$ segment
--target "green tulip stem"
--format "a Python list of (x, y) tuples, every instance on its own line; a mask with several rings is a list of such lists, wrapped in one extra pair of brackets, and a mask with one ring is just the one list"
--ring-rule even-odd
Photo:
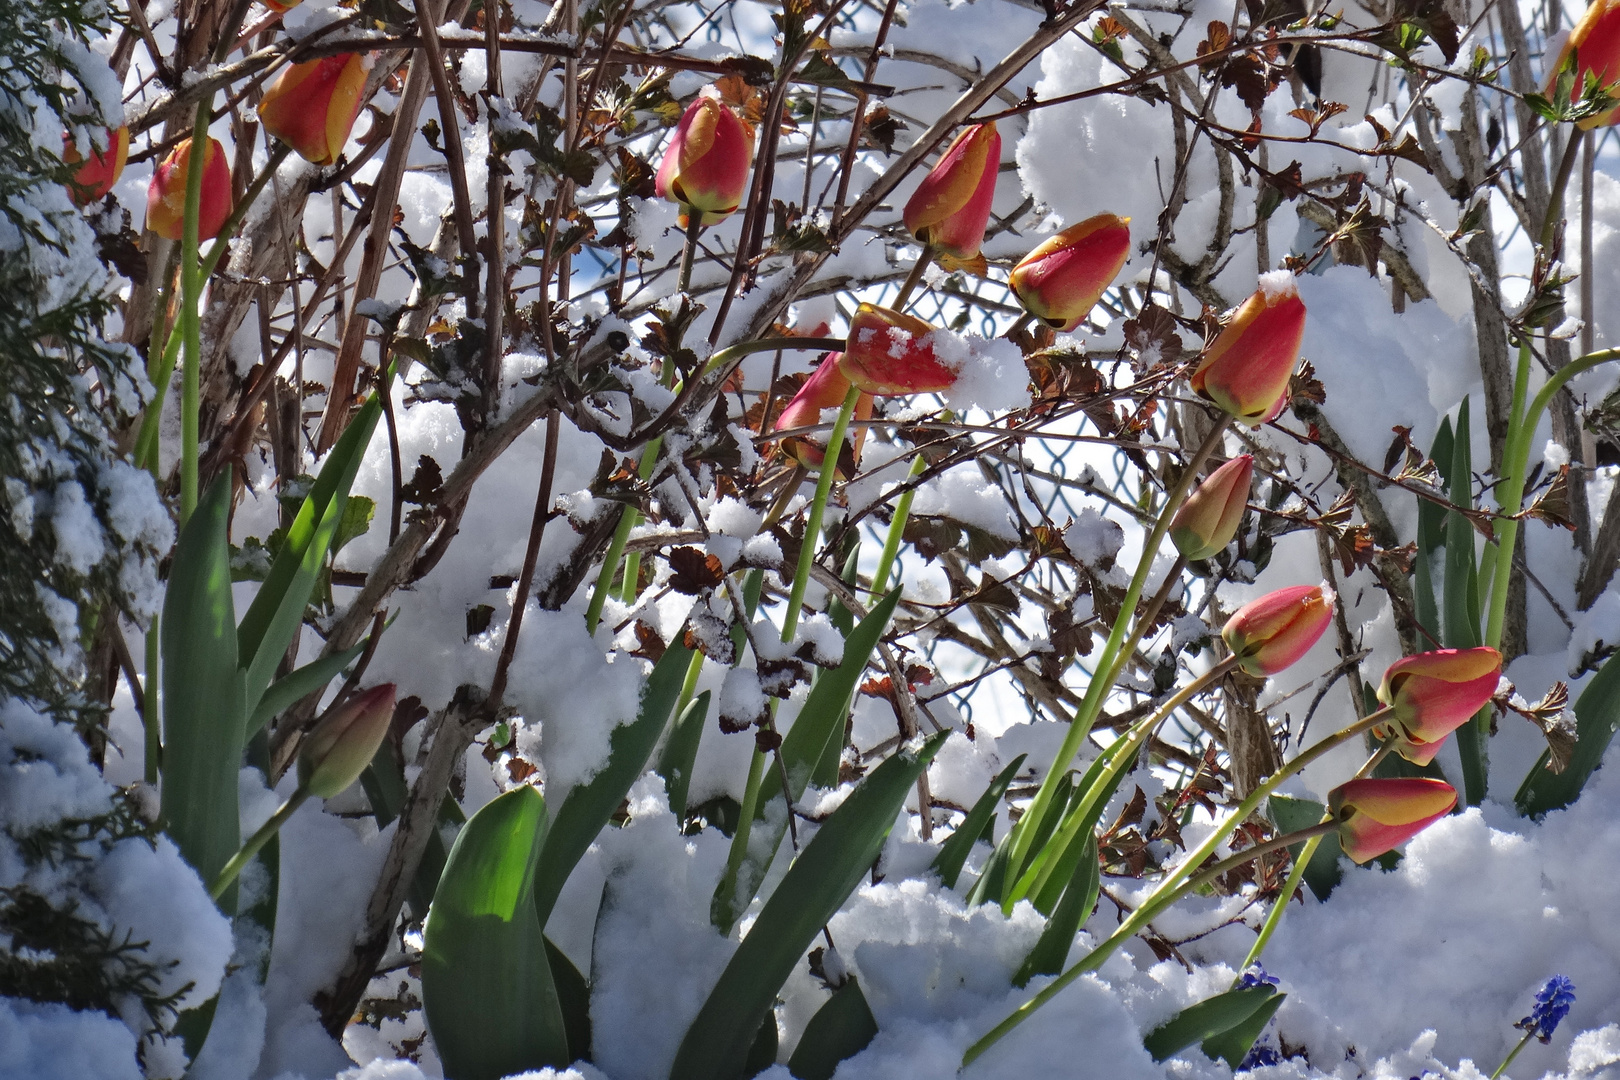
[(737, 359), (758, 352), (785, 350), (844, 351), (846, 344), (846, 338), (784, 336), (764, 338), (737, 343), (715, 351), (703, 369), (702, 376), (707, 376)]
[(702, 223), (703, 212), (688, 205), (681, 207), (687, 218), (685, 241), (678, 279), (678, 291), (683, 294), (688, 293), (700, 235), (704, 227)]
[[(145, 468), (159, 479), (158, 432), (164, 402), (181, 347), (183, 322), (169, 328), (163, 350), (158, 356), (156, 365), (149, 368), (149, 377), (154, 389), (153, 398), (147, 405), (137, 437), (132, 459), (137, 468)], [(211, 277), (228, 248), (228, 244), (254, 202), (292, 150), (279, 142), (272, 151), (267, 165), (257, 176), (233, 209), (202, 262), (200, 279), (205, 282)], [(168, 284), (166, 284), (159, 302), (159, 312), (167, 311)], [(160, 337), (161, 320), (155, 320), (152, 338), (154, 344)]]
[(238, 877), (241, 872), (260, 850), (280, 829), (309, 797), (308, 791), (301, 786), (294, 792), (248, 840), (224, 866), (209, 889), (210, 898), (217, 901)]
[(934, 259), (934, 249), (932, 245), (925, 245), (916, 262), (903, 282), (892, 306), (892, 310), (904, 312), (910, 297), (922, 279), (925, 271)]
[(211, 116), (213, 95), (209, 92), (198, 103), (188, 153), (180, 267), (182, 299), (179, 320), (182, 337), (181, 484), (180, 525), (184, 525), (195, 508), (198, 496), (200, 385), (200, 311), (202, 281), (199, 253), (199, 223), (202, 182), (208, 147), (208, 127)]
[[(885, 594), (889, 575), (898, 556), (898, 552), (915, 494), (915, 487), (908, 487), (897, 499), (889, 530), (872, 581), (872, 594), (880, 597)], [(926, 470), (926, 462), (922, 454), (917, 454), (912, 461), (906, 480), (915, 480)]]
[(1076, 757), (1126, 659), (1133, 653), (1150, 620), (1140, 619), (1126, 638), (1159, 549), (1173, 518), (1191, 490), (1203, 462), (1219, 444), (1232, 420), (1228, 414), (1216, 423), (1207, 437), (1189, 458), (1176, 484), (1172, 487), (1148, 537), (1139, 562), (1094, 670), (1081, 704), (1029, 808), (1014, 827), (1013, 844), (1009, 866), (1014, 881), (1021, 876), (1034, 852), (1030, 849), (1044, 819), (1051, 810), (1057, 784)]
[(1620, 347), (1601, 350), (1580, 357), (1553, 373), (1531, 401), (1529, 407), (1520, 412), (1528, 390), (1530, 351), (1527, 343), (1521, 346), (1515, 379), (1513, 405), (1503, 458), (1508, 471), (1499, 490), (1499, 517), (1495, 524), (1495, 560), (1484, 644), (1500, 648), (1513, 558), (1522, 503), (1530, 444), (1540, 419), (1554, 396), (1570, 379), (1603, 363), (1620, 359)]
[[(1303, 879), (1305, 872), (1321, 842), (1321, 835), (1309, 839), (1296, 858), (1288, 876), (1239, 971), (1239, 977), (1258, 961)], [(1400, 738), (1400, 732), (1392, 732), (1351, 779), (1365, 778), (1391, 752)], [(1322, 823), (1331, 822), (1331, 816), (1325, 816)]]
[[(1383, 708), (1303, 751), (1256, 788), (1175, 870), (1168, 874), (1156, 890), (1123, 921), (1116, 932), (999, 1023), (965, 1052), (963, 1066), (971, 1063), (1081, 975), (1099, 968), (1114, 952), (1184, 894), (1183, 884), (1232, 832), (1258, 810), (1265, 800), (1288, 780), (1317, 759), (1384, 721), (1389, 710)], [(1297, 833), (1288, 842), (1297, 842)]]
[(811, 504), (787, 607), (783, 620), (782, 639), (785, 644), (793, 640), (819, 541), (825, 509), (837, 470), (837, 462), (861, 391), (852, 385), (846, 395), (830, 434), (819, 473), (815, 496)]
[(1528, 1043), (1535, 1034), (1533, 1026), (1508, 1053), (1502, 1062), (1490, 1075), (1489, 1080), (1497, 1080)]
[(1236, 657), (1229, 656), (1178, 690), (1153, 713), (1131, 727), (1100, 753), (1092, 768), (1101, 772), (1093, 783), (1090, 769), (1080, 785), (1084, 793), (1079, 803), (1062, 821), (1052, 837), (1003, 899), (1003, 912), (1010, 915), (1017, 901), (1040, 891), (1082, 830), (1094, 825), (1098, 801), (1110, 798), (1123, 774), (1135, 761), (1142, 747), (1147, 744), (1160, 725), (1189, 701), (1223, 678), (1236, 664)]

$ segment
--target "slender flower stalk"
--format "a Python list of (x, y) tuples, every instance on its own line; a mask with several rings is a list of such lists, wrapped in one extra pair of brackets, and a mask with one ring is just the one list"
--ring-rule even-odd
[(1561, 368), (1551, 375), (1526, 408), (1521, 406), (1528, 395), (1530, 352), (1528, 343), (1522, 344), (1515, 378), (1513, 402), (1503, 460), (1508, 471), (1499, 490), (1499, 516), (1494, 522), (1495, 566), (1492, 578), (1484, 644), (1500, 649), (1515, 545), (1523, 496), (1530, 443), (1540, 419), (1554, 396), (1570, 379), (1603, 363), (1620, 359), (1620, 347), (1601, 350), (1584, 355)]
[(782, 639), (784, 643), (792, 642), (819, 540), (826, 505), (837, 469), (837, 461), (848, 428), (861, 395), (859, 388), (852, 385), (846, 395), (829, 437), (820, 471), (815, 495), (811, 504), (787, 607), (783, 620)]
[(1146, 629), (1145, 620), (1138, 621), (1133, 632), (1130, 627), (1160, 546), (1166, 537), (1171, 521), (1192, 487), (1201, 466), (1225, 434), (1230, 417), (1223, 417), (1189, 458), (1176, 484), (1171, 488), (1145, 544), (1140, 561), (1128, 587), (1081, 704), (1050, 767), (1028, 810), (1015, 826), (1009, 867), (1014, 874), (1021, 874), (1032, 856), (1033, 839), (1040, 831), (1040, 823), (1050, 811), (1058, 781), (1080, 750), (1121, 668)]
[(1081, 975), (1099, 968), (1116, 950), (1179, 898), (1183, 884), (1197, 867), (1201, 866), (1239, 825), (1250, 817), (1282, 784), (1320, 757), (1385, 720), (1387, 711), (1381, 709), (1305, 750), (1255, 789), (1176, 869), (1168, 874), (1157, 889), (1122, 922), (1117, 931), (1012, 1013), (983, 1037), (969, 1047), (963, 1058), (964, 1067), (976, 1059)]

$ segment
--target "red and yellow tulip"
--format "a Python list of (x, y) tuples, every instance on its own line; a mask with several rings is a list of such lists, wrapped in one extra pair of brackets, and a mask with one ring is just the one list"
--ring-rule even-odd
[(339, 157), (362, 107), (365, 88), (371, 63), (367, 57), (351, 53), (321, 58), (293, 65), (284, 70), (260, 101), (257, 112), (267, 131), (314, 165), (332, 165)]
[[(187, 182), (191, 153), (191, 138), (180, 141), (155, 170), (149, 186), (146, 225), (159, 236), (173, 240), (179, 240), (183, 233)], [(215, 139), (209, 138), (202, 155), (201, 200), (199, 206), (199, 240), (215, 238), (231, 212), (233, 200), (230, 172), (222, 145)]]
[(1338, 823), (1338, 837), (1342, 851), (1360, 865), (1395, 848), (1450, 812), (1457, 802), (1456, 790), (1440, 779), (1418, 778), (1366, 778), (1350, 780), (1329, 793), (1329, 810)]
[(1273, 592), (1239, 608), (1223, 627), (1222, 636), (1241, 669), (1254, 676), (1268, 676), (1286, 668), (1303, 656), (1319, 639), (1329, 624), (1332, 611), (1332, 593), (1323, 586), (1295, 586)]
[(1130, 253), (1129, 219), (1106, 213), (1087, 219), (1047, 239), (1021, 260), (1010, 274), (1009, 284), (1027, 311), (1054, 328), (1065, 332), (1074, 330), (1089, 313), (1118, 274)]
[(930, 336), (935, 329), (921, 319), (890, 309), (862, 303), (851, 322), (846, 348), (839, 360), (839, 368), (848, 381), (869, 395), (888, 396), (944, 391), (954, 385), (958, 372), (940, 361)]
[(1396, 731), (1401, 737), (1394, 750), (1415, 764), (1427, 764), (1433, 759), (1447, 736), (1477, 713), (1494, 696), (1500, 679), (1502, 657), (1496, 649), (1485, 646), (1467, 649), (1442, 649), (1400, 658), (1387, 669), (1378, 692), (1379, 701), (1390, 707), (1390, 723), (1376, 728), (1374, 734), (1381, 739)]
[(1253, 456), (1245, 454), (1232, 459), (1211, 473), (1185, 501), (1171, 522), (1169, 535), (1179, 552), (1189, 560), (1207, 559), (1224, 549), (1235, 535), (1248, 502), (1253, 468)]
[(993, 122), (971, 126), (958, 135), (908, 201), (903, 214), (904, 222), (917, 239), (951, 262), (972, 263), (977, 261), (991, 210), (1001, 154), (999, 135)]
[(1260, 289), (1239, 306), (1205, 352), (1191, 379), (1192, 388), (1238, 419), (1257, 427), (1278, 404), (1298, 363), (1306, 313), (1291, 274), (1283, 270), (1263, 277)]
[[(820, 424), (825, 410), (840, 408), (852, 384), (840, 369), (841, 353), (832, 353), (827, 355), (794, 396), (773, 424), (773, 431), (783, 431)], [(807, 469), (819, 469), (824, 461), (825, 439), (820, 442), (805, 436), (789, 436), (781, 442), (782, 451)], [(857, 421), (870, 420), (874, 409), (874, 397), (867, 392), (858, 397), (852, 418)], [(866, 427), (854, 427), (848, 445), (857, 463), (866, 432)], [(838, 480), (847, 480), (841, 467), (835, 475)]]
[(655, 181), (657, 195), (681, 205), (681, 225), (687, 226), (689, 209), (700, 211), (700, 225), (715, 225), (737, 210), (746, 189), (754, 139), (751, 129), (717, 98), (705, 95), (699, 96), (685, 112), (659, 166)]
[(78, 150), (71, 135), (65, 136), (62, 160), (66, 165), (79, 165), (70, 179), (69, 192), (75, 204), (82, 207), (101, 199), (110, 191), (119, 178), (126, 164), (129, 145), (129, 132), (127, 127), (122, 126), (116, 129), (106, 129), (106, 149), (102, 150), (92, 147), (89, 158), (85, 159)]
[[(1620, 81), (1620, 0), (1592, 0), (1571, 33), (1550, 73), (1548, 91), (1549, 96), (1561, 70), (1573, 53), (1575, 64), (1575, 77), (1571, 95), (1573, 101), (1581, 100), (1589, 75), (1602, 88)], [(1604, 112), (1577, 122), (1578, 128), (1589, 129), (1613, 124), (1620, 120), (1620, 103)]]

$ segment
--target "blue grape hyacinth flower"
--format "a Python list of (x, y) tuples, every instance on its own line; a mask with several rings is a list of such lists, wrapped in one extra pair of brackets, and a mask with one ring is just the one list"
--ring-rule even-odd
[(1547, 1043), (1560, 1022), (1565, 1018), (1576, 999), (1572, 980), (1563, 975), (1555, 975), (1535, 994), (1533, 1007), (1530, 1015), (1518, 1022), (1515, 1026), (1526, 1031), (1528, 1035), (1533, 1035), (1543, 1043)]
[(1277, 986), (1279, 982), (1278, 978), (1267, 973), (1261, 964), (1255, 963), (1244, 972), (1239, 980), (1237, 988), (1244, 989), (1261, 985)]

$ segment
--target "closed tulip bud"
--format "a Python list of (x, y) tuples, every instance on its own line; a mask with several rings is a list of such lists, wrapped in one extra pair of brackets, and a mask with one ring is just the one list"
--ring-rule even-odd
[(688, 209), (700, 211), (700, 225), (714, 225), (736, 211), (746, 190), (754, 139), (751, 129), (717, 98), (705, 95), (698, 97), (683, 115), (660, 164), (655, 181), (655, 193), (682, 206), (681, 225), (688, 225)]
[(1127, 219), (1106, 212), (1081, 222), (1046, 240), (1021, 260), (1010, 274), (1009, 284), (1027, 311), (1051, 326), (1065, 332), (1074, 330), (1095, 306), (1104, 291), (1115, 279), (1129, 255), (1130, 239)]
[(129, 144), (129, 132), (127, 126), (106, 130), (106, 150), (92, 148), (87, 161), (79, 152), (70, 133), (65, 139), (62, 160), (66, 165), (79, 165), (70, 179), (69, 192), (75, 204), (82, 207), (101, 199), (110, 191), (119, 178), (126, 164)]
[(978, 258), (992, 204), (1001, 155), (999, 135), (993, 122), (971, 126), (958, 135), (908, 201), (903, 215), (906, 226), (921, 242), (958, 261), (971, 262)]
[(1384, 738), (1396, 731), (1401, 737), (1394, 750), (1416, 764), (1429, 764), (1450, 732), (1463, 725), (1494, 696), (1500, 680), (1502, 657), (1496, 649), (1487, 646), (1467, 649), (1442, 649), (1404, 657), (1388, 667), (1378, 692), (1379, 701), (1390, 707), (1390, 723), (1374, 730), (1377, 737)]
[[(775, 432), (821, 424), (826, 410), (840, 408), (852, 385), (839, 368), (840, 352), (827, 355), (783, 410), (772, 426)], [(783, 439), (782, 451), (807, 469), (820, 469), (824, 459), (825, 437), (819, 442), (810, 437), (794, 436)], [(874, 400), (871, 394), (862, 393), (857, 400), (852, 419), (860, 421), (869, 420), (873, 414)], [(853, 463), (858, 461), (866, 431), (864, 427), (853, 428), (850, 439), (845, 445)], [(835, 475), (840, 480), (848, 480), (841, 466)]]
[(325, 715), (304, 740), (297, 759), (298, 787), (311, 796), (327, 799), (332, 798), (350, 786), (371, 762), (390, 727), (394, 712), (396, 688), (390, 682), (359, 693)]
[[(186, 201), (187, 178), (191, 154), (191, 139), (187, 138), (179, 143), (155, 170), (149, 186), (146, 225), (156, 234), (170, 240), (182, 238)], [(217, 140), (209, 138), (202, 155), (202, 179), (199, 209), (199, 239), (207, 240), (215, 237), (230, 214), (233, 200), (230, 173), (223, 148)]]
[(890, 309), (861, 303), (851, 323), (845, 351), (839, 359), (840, 370), (849, 381), (864, 392), (880, 396), (889, 396), (942, 391), (954, 385), (958, 372), (940, 361), (931, 338), (934, 328), (921, 319)]
[(1329, 810), (1338, 823), (1338, 837), (1342, 851), (1358, 864), (1362, 864), (1397, 847), (1449, 812), (1456, 805), (1457, 793), (1453, 787), (1440, 779), (1418, 778), (1366, 778), (1350, 780), (1329, 793)]
[(1257, 427), (1272, 410), (1286, 390), (1298, 361), (1306, 314), (1291, 272), (1279, 271), (1261, 276), (1259, 289), (1239, 306), (1208, 348), (1191, 378), (1192, 388), (1238, 419)]
[[(1571, 96), (1575, 102), (1581, 99), (1589, 76), (1594, 79), (1599, 87), (1608, 87), (1620, 80), (1620, 0), (1592, 0), (1569, 36), (1549, 76), (1548, 94), (1550, 98), (1559, 74), (1573, 53), (1575, 60), (1575, 75)], [(1580, 129), (1590, 129), (1620, 122), (1620, 104), (1608, 110), (1576, 122)]]
[(264, 6), (272, 12), (278, 14), (283, 14), (288, 11), (297, 6), (302, 0), (269, 0), (263, 0)]
[(1207, 559), (1223, 550), (1235, 535), (1248, 502), (1253, 468), (1253, 457), (1245, 454), (1231, 459), (1208, 476), (1181, 506), (1170, 525), (1170, 538), (1182, 555), (1189, 560)]
[(293, 65), (284, 70), (260, 101), (257, 112), (266, 130), (314, 165), (332, 165), (340, 155), (363, 104), (363, 97), (371, 63), (369, 58), (353, 53), (330, 56)]
[(1325, 586), (1292, 586), (1273, 592), (1241, 607), (1225, 624), (1221, 634), (1241, 669), (1254, 676), (1268, 676), (1286, 668), (1303, 656), (1322, 636), (1331, 618), (1334, 594)]

